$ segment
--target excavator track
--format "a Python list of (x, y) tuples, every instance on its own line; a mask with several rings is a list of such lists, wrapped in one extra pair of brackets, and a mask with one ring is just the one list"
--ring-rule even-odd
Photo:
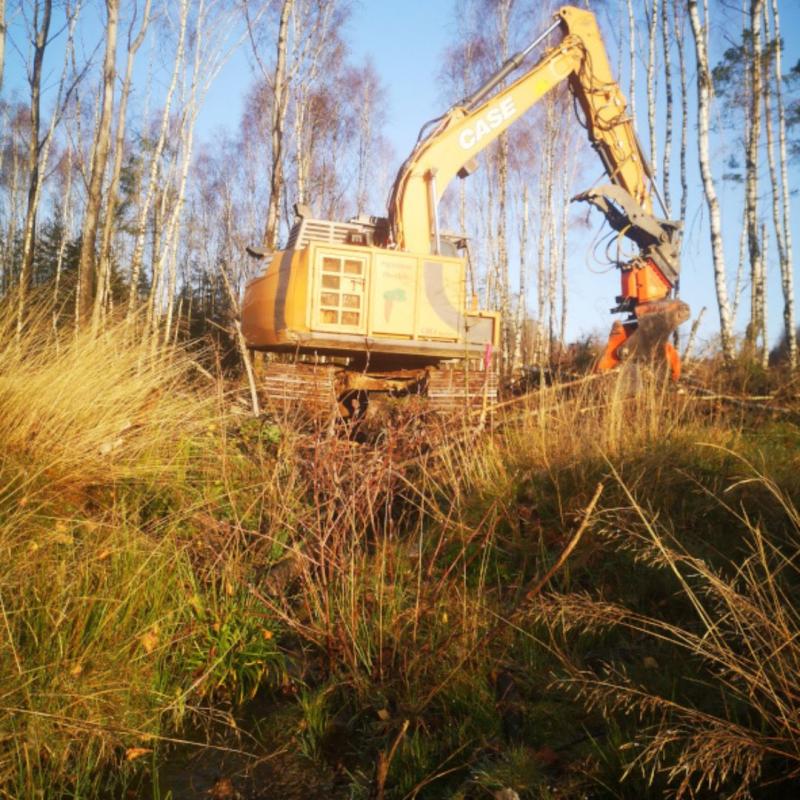
[(497, 374), (494, 370), (480, 371), (469, 371), (461, 369), (435, 369), (430, 371), (427, 389), (428, 406), (433, 411), (441, 413), (455, 413), (470, 409), (489, 408), (497, 402), (498, 388)]
[[(348, 373), (339, 366), (330, 364), (274, 363), (268, 365), (260, 380), (260, 387), (266, 408), (281, 415), (298, 414), (315, 419), (328, 419), (337, 414), (345, 418), (362, 414), (366, 409), (360, 405), (364, 396), (400, 396), (398, 376), (367, 376), (362, 373)], [(442, 415), (461, 413), (471, 409), (478, 410), (491, 408), (497, 401), (498, 379), (495, 371), (429, 368), (424, 380), (417, 380), (416, 373), (408, 378), (410, 394), (418, 395), (422, 403), (421, 407)], [(353, 389), (362, 385), (370, 389)], [(354, 401), (356, 393), (362, 396)]]
[(286, 414), (302, 411), (313, 417), (329, 417), (337, 407), (336, 366), (326, 364), (322, 365), (298, 363), (273, 363), (268, 365), (260, 381), (260, 388), (264, 396), (265, 404), (274, 412)]

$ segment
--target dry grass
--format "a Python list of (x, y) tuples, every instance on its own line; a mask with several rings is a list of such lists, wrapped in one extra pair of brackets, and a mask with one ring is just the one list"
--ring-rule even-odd
[(15, 333), (12, 314), (0, 315), (0, 674), (0, 797), (57, 796), (68, 790), (79, 796), (93, 796), (105, 776), (98, 766), (122, 760), (130, 747), (143, 746), (182, 710), (175, 702), (176, 675), (167, 668), (173, 647), (180, 646), (193, 615), (184, 601), (195, 592), (195, 581), (180, 538), (174, 534), (183, 514), (154, 520), (149, 509), (164, 487), (188, 475), (192, 440), (208, 423), (215, 404), (194, 394), (187, 383), (189, 361), (178, 351), (151, 356), (142, 345), (130, 342), (133, 331), (117, 325), (98, 338), (67, 332), (55, 339), (44, 314), (34, 315), (20, 338)]
[[(600, 671), (583, 668), (563, 650), (561, 659), (568, 676), (559, 680), (591, 707), (599, 708), (608, 719), (631, 714), (647, 722), (629, 746), (634, 752), (626, 771), (640, 770), (652, 778), (663, 772), (678, 798), (723, 790), (730, 800), (750, 797), (770, 763), (769, 778), (773, 780), (776, 768), (786, 782), (800, 775), (800, 617), (796, 600), (800, 574), (796, 558), (800, 544), (800, 513), (781, 488), (770, 477), (745, 460), (740, 461), (745, 476), (729, 485), (718, 501), (731, 517), (732, 547), (742, 555), (716, 564), (692, 554), (681, 540), (681, 533), (647, 510), (646, 502), (635, 496), (612, 466), (628, 504), (605, 515), (598, 533), (618, 551), (631, 552), (642, 569), (666, 572), (674, 578), (677, 591), (690, 608), (688, 615), (651, 614), (588, 594), (554, 594), (539, 602), (534, 615), (558, 637), (576, 629), (592, 634), (615, 628), (660, 649), (676, 649), (678, 659), (685, 659), (685, 679), (702, 685), (700, 697), (674, 685), (671, 695), (629, 675), (624, 666), (609, 660)], [(745, 507), (728, 504), (740, 486), (754, 483), (763, 488), (784, 516), (780, 535), (770, 535)]]
[[(315, 429), (284, 417), (247, 422), (226, 412), (220, 385), (192, 386), (191, 364), (179, 350), (151, 356), (121, 327), (96, 338), (66, 334), (56, 342), (45, 324), (18, 340), (3, 319), (0, 376), (0, 697), (0, 796), (93, 796), (131, 768), (125, 754), (156, 748), (188, 711), (208, 706), (219, 719), (266, 687), (274, 693), (270, 715), (261, 722), (295, 782), (286, 796), (301, 796), (312, 780), (357, 797), (374, 793), (376, 764), (385, 796), (479, 796), (512, 783), (524, 797), (548, 796), (554, 748), (564, 797), (576, 796), (599, 778), (588, 751), (569, 744), (593, 715), (579, 702), (551, 711), (541, 691), (553, 670), (623, 729), (625, 710), (654, 714), (657, 722), (638, 742), (629, 780), (641, 765), (688, 792), (700, 784), (720, 787), (733, 772), (753, 782), (771, 774), (771, 754), (784, 753), (796, 716), (792, 671), (796, 617), (788, 580), (795, 570), (786, 529), (796, 538), (797, 515), (790, 494), (761, 468), (728, 492), (719, 469), (732, 470), (730, 452), (696, 445), (701, 441), (743, 452), (754, 447), (717, 407), (699, 406), (657, 375), (636, 370), (545, 389), (506, 405), (483, 430), (466, 415), (442, 423), (401, 405), (359, 445), (331, 424)], [(555, 638), (578, 627), (589, 637), (610, 627), (636, 643), (643, 636), (692, 652), (690, 683), (709, 675), (723, 703), (691, 705), (692, 693), (668, 698), (620, 663), (601, 679), (585, 669), (583, 640)], [(716, 508), (737, 521), (739, 549), (750, 548), (733, 571), (681, 537), (686, 520)], [(575, 552), (553, 572), (601, 479), (607, 490)], [(671, 575), (665, 621), (652, 613), (650, 570)], [(537, 610), (552, 624), (527, 622), (526, 595), (549, 572), (548, 594)], [(776, 543), (758, 513), (774, 519), (780, 506), (784, 539)], [(512, 701), (497, 694), (508, 673), (520, 684)], [(771, 715), (776, 724), (745, 745), (758, 719)], [(726, 749), (712, 764), (705, 747), (712, 733)], [(524, 720), (509, 740), (509, 708)], [(787, 455), (779, 450), (773, 465), (789, 472)]]
[(88, 332), (52, 334), (44, 315), (32, 320), (20, 338), (15, 335), (13, 315), (0, 315), (0, 435), (5, 455), (24, 465), (29, 474), (44, 470), (49, 481), (74, 479), (81, 483), (133, 474), (138, 471), (162, 468), (170, 463), (170, 452), (187, 432), (196, 430), (208, 416), (208, 409), (187, 391), (188, 359), (169, 349), (153, 354), (144, 343), (136, 342), (137, 331), (123, 324), (111, 326), (98, 338)]

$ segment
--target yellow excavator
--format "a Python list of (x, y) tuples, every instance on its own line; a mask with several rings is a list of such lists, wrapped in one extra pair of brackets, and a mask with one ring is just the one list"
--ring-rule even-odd
[[(466, 239), (440, 230), (438, 202), (453, 177), (466, 178), (476, 167), (475, 157), (552, 89), (566, 81), (581, 110), (582, 123), (610, 181), (575, 196), (599, 209), (613, 229), (637, 245), (637, 256), (618, 265), (622, 288), (612, 312), (626, 314), (625, 321), (616, 321), (596, 368), (609, 370), (628, 358), (664, 360), (677, 380), (681, 364), (669, 339), (674, 329), (689, 317), (689, 307), (676, 297), (680, 271), (680, 223), (654, 215), (654, 198), (667, 213), (627, 109), (625, 98), (614, 78), (594, 14), (568, 5), (560, 9), (548, 30), (511, 58), (480, 88), (424, 127), (416, 146), (401, 167), (391, 191), (387, 217), (359, 217), (344, 223), (313, 218), (306, 207), (295, 206), (297, 218), (284, 250), (272, 254), (265, 272), (247, 285), (242, 308), (242, 330), (250, 349), (293, 354), (293, 363), (270, 363), (264, 388), (276, 398), (303, 401), (334, 397), (347, 413), (359, 415), (372, 392), (426, 394), (435, 408), (494, 400), (498, 388), (491, 355), (500, 338), (499, 313), (478, 309), (474, 297), (468, 302), (466, 284)], [(559, 43), (509, 85), (494, 91), (522, 67), (531, 52), (558, 28), (563, 35)], [(249, 250), (254, 257), (268, 257), (265, 253)]]

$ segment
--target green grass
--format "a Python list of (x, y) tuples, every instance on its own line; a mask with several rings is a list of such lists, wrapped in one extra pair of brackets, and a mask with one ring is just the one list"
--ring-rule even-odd
[[(181, 350), (146, 356), (123, 328), (96, 340), (67, 337), (57, 343), (34, 328), (20, 344), (6, 336), (0, 387), (0, 797), (120, 797), (128, 786), (142, 796), (165, 797), (176, 787), (164, 765), (211, 744), (207, 757), (247, 792), (267, 784), (284, 797), (488, 797), (507, 787), (528, 798), (659, 797), (688, 777), (701, 796), (733, 796), (738, 786), (791, 788), (796, 686), (796, 554), (800, 435), (792, 424), (700, 404), (651, 375), (605, 377), (565, 392), (551, 387), (510, 406), (483, 432), (463, 419), (445, 426), (421, 422), (401, 406), (373, 442), (363, 445), (334, 432), (235, 415), (220, 385), (206, 381)], [(604, 492), (576, 549), (539, 596), (525, 597), (578, 529), (598, 481)], [(776, 669), (752, 670), (753, 654)], [(713, 761), (697, 743), (717, 742)], [(703, 635), (718, 643), (713, 653), (703, 649)]]

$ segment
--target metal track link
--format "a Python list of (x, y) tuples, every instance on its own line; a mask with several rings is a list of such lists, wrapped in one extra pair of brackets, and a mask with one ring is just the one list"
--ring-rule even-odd
[(260, 386), (266, 397), (266, 402), (276, 410), (285, 412), (300, 409), (315, 414), (330, 414), (337, 408), (336, 369), (335, 365), (318, 365), (270, 363), (267, 368), (260, 382)]
[(442, 413), (463, 411), (467, 409), (481, 409), (485, 402), (487, 407), (491, 407), (497, 401), (498, 387), (498, 379), (495, 371), (466, 371), (457, 369), (451, 370), (438, 369), (431, 371), (427, 389), (428, 404), (431, 409)]

